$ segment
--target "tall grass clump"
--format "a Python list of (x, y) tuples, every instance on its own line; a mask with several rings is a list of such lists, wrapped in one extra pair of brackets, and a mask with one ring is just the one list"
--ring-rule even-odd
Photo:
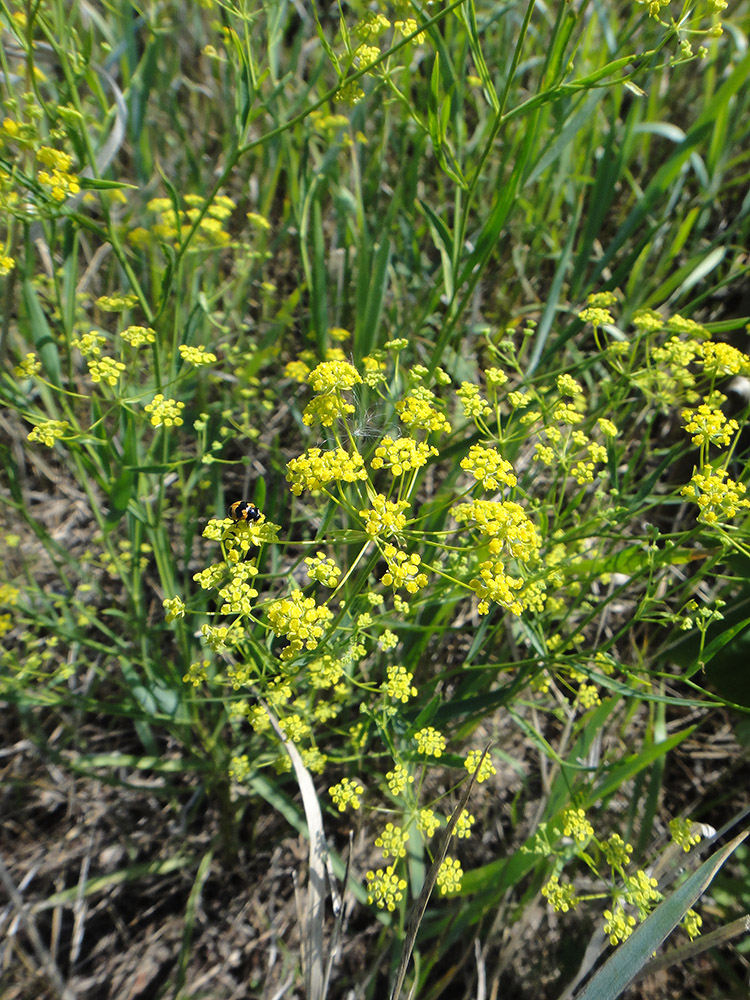
[[(50, 881), (45, 905), (62, 907), (186, 870), (183, 929), (166, 976), (172, 996), (201, 996), (196, 916), (210, 880), (251, 868), (269, 830), (278, 842), (292, 829), (310, 839), (308, 908), (283, 970), (310, 995), (397, 995), (405, 981), (422, 998), (512, 974), (519, 995), (570, 996), (610, 946), (620, 945), (587, 992), (616, 997), (678, 923), (697, 956), (702, 918), (694, 906), (730, 855), (743, 872), (742, 835), (679, 882), (676, 858), (707, 835), (698, 818), (732, 829), (740, 801), (715, 810), (673, 783), (671, 765), (724, 710), (747, 711), (747, 686), (726, 675), (726, 654), (747, 630), (749, 354), (740, 288), (747, 280), (748, 6), (628, 3), (348, 6), (160, 3), (103, 8), (54, 1), (2, 5), (0, 149), (4, 552), (2, 698), (13, 738), (68, 780), (97, 779), (116, 802), (144, 776), (180, 832), (152, 866), (138, 867), (133, 851), (103, 878)], [(325, 925), (323, 871), (346, 887), (333, 926)], [(368, 932), (365, 961), (349, 945), (343, 912)], [(63, 971), (42, 962), (50, 982), (76, 981), (76, 956)], [(734, 915), (731, 894), (714, 907), (714, 927)], [(325, 966), (323, 928), (333, 935), (339, 964)], [(540, 979), (519, 970), (520, 949), (531, 955)], [(266, 987), (243, 966), (236, 975), (251, 990)], [(564, 961), (569, 935), (590, 945)]]

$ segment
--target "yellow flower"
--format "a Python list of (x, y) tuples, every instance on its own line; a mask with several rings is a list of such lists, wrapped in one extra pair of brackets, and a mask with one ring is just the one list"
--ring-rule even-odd
[(375, 846), (381, 848), (384, 858), (394, 857), (393, 858), (405, 857), (406, 853), (405, 846), (409, 839), (409, 833), (399, 826), (395, 826), (392, 822), (388, 822), (383, 831), (375, 840)]
[(87, 364), (92, 382), (96, 383), (103, 382), (111, 386), (116, 385), (119, 379), (121, 374), (126, 368), (125, 364), (110, 357), (105, 356), (98, 359), (90, 359)]
[(294, 590), (290, 596), (273, 602), (268, 609), (268, 616), (271, 627), (277, 636), (286, 636), (291, 644), (282, 652), (282, 658), (290, 659), (293, 654), (304, 647), (310, 650), (317, 648), (319, 639), (323, 636), (327, 623), (333, 618), (333, 614), (326, 606), (318, 606), (312, 597), (305, 598), (300, 590)]
[(398, 438), (394, 440), (386, 434), (382, 439), (371, 462), (371, 467), (376, 470), (382, 468), (389, 469), (395, 478), (413, 470), (423, 467), (431, 456), (439, 454), (437, 449), (424, 443), (419, 443), (410, 438)]
[(401, 531), (406, 526), (406, 518), (403, 513), (409, 506), (409, 501), (405, 500), (397, 501), (388, 501), (382, 494), (378, 494), (372, 499), (372, 508), (360, 510), (359, 514), (365, 521), (365, 530), (370, 536), (388, 537)]
[(368, 903), (377, 905), (379, 908), (393, 911), (397, 902), (403, 898), (403, 892), (407, 886), (406, 880), (397, 876), (394, 871), (394, 866), (392, 865), (377, 871), (368, 870), (365, 876), (367, 883), (367, 895)]
[(69, 423), (65, 421), (50, 420), (39, 424), (29, 433), (28, 438), (29, 442), (40, 442), (44, 444), (48, 447), (52, 447), (55, 441), (64, 437), (72, 429)]
[(453, 892), (458, 892), (461, 887), (461, 880), (464, 875), (460, 862), (450, 856), (446, 856), (440, 866), (436, 881), (442, 895)]
[(153, 401), (145, 406), (144, 408), (147, 413), (151, 414), (150, 421), (153, 426), (179, 426), (183, 424), (181, 413), (185, 406), (184, 402), (167, 399), (160, 393), (154, 397)]
[(395, 403), (395, 407), (401, 421), (411, 429), (421, 429), (428, 432), (441, 430), (446, 432), (450, 430), (450, 425), (444, 415), (437, 410), (433, 403), (435, 396), (430, 389), (416, 385), (409, 395)]
[(439, 759), (446, 747), (446, 741), (444, 736), (432, 726), (427, 726), (416, 732), (413, 737), (417, 745), (418, 752), (429, 756), (433, 756)]
[(713, 409), (706, 404), (702, 404), (696, 409), (683, 409), (682, 414), (685, 430), (693, 435), (692, 442), (699, 447), (710, 443), (720, 446), (728, 446), (733, 436), (740, 427), (735, 419), (727, 419), (720, 409)]
[(495, 449), (483, 447), (479, 445), (472, 445), (467, 456), (460, 463), (461, 468), (471, 473), (473, 477), (481, 483), (484, 489), (495, 491), (500, 488), (500, 484), (510, 487), (517, 485), (517, 480), (510, 463), (501, 457)]
[(212, 364), (217, 361), (217, 356), (211, 352), (207, 351), (201, 344), (197, 347), (192, 347), (185, 345), (180, 345), (179, 350), (180, 356), (186, 361), (196, 366), (202, 366)]
[(319, 492), (331, 482), (353, 482), (367, 478), (363, 460), (359, 452), (348, 452), (341, 448), (325, 452), (318, 448), (312, 448), (297, 458), (292, 459), (288, 462), (286, 479), (291, 485), (291, 491), (298, 496), (306, 489), (313, 493)]
[(337, 785), (331, 786), (328, 790), (334, 803), (339, 811), (343, 813), (348, 805), (356, 810), (360, 808), (361, 802), (359, 797), (364, 793), (364, 787), (359, 781), (347, 778), (343, 778)]
[(361, 376), (352, 365), (344, 361), (327, 361), (319, 364), (308, 376), (308, 382), (315, 393), (330, 393), (336, 391), (349, 390), (362, 382)]
[(707, 524), (713, 524), (730, 520), (742, 509), (750, 507), (750, 501), (745, 498), (746, 488), (744, 484), (735, 482), (729, 477), (726, 469), (720, 468), (714, 470), (711, 465), (706, 465), (701, 470), (694, 473), (689, 484), (681, 489), (681, 495), (695, 501), (700, 509), (698, 520)]
[(388, 697), (403, 704), (407, 703), (409, 699), (416, 696), (418, 692), (416, 687), (411, 684), (413, 674), (404, 667), (399, 665), (392, 665), (387, 668), (387, 681), (382, 684), (381, 688)]

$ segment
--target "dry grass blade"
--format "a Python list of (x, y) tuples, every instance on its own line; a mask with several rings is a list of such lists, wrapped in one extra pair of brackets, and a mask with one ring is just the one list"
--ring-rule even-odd
[(23, 900), (18, 892), (1, 857), (0, 860), (0, 879), (28, 934), (29, 939), (50, 983), (60, 1000), (73, 1000), (73, 993), (66, 985), (52, 955), (42, 941), (32, 916)]
[[(335, 921), (329, 944), (329, 951), (325, 974), (325, 993), (327, 990), (334, 959), (340, 941), (345, 911), (344, 898), (338, 894), (334, 880), (334, 874), (331, 869), (330, 858), (326, 855), (328, 863), (329, 886), (331, 891)], [(353, 836), (350, 830), (346, 864), (343, 881), (345, 895), (349, 874), (353, 852)]]
[(300, 934), (307, 1000), (324, 1000), (326, 984), (323, 938), (325, 899), (325, 873), (327, 852), (320, 806), (310, 773), (305, 766), (297, 749), (292, 741), (288, 740), (268, 706), (261, 701), (275, 731), (282, 742), (291, 760), (301, 793), (309, 835), (309, 875), (306, 899), (306, 909)]
[(478, 774), (491, 747), (489, 742), (485, 747), (481, 757), (462, 794), (459, 802), (450, 819), (444, 836), (432, 864), (427, 873), (422, 891), (414, 906), (407, 928), (401, 960), (397, 972), (393, 988), (390, 995), (390, 1000), (397, 1000), (400, 995), (409, 961), (411, 956), (419, 927), (436, 881), (440, 867), (446, 855), (452, 834), (460, 816), (468, 801)]

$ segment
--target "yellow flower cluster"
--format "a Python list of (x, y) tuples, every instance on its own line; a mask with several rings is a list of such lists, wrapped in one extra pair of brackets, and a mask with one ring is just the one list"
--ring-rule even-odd
[[(199, 195), (186, 195), (185, 200), (188, 209), (176, 211), (170, 198), (153, 198), (146, 207), (156, 215), (158, 220), (152, 227), (151, 232), (159, 241), (172, 243), (177, 246), (198, 218), (205, 204), (205, 199)], [(198, 226), (195, 236), (195, 244), (207, 247), (222, 247), (231, 243), (231, 236), (224, 228), (224, 222), (228, 219), (235, 207), (234, 202), (226, 196), (217, 196), (208, 207)], [(145, 232), (146, 240), (151, 235)]]
[(293, 714), (280, 721), (280, 726), (287, 740), (297, 743), (302, 739), (311, 735), (311, 728), (309, 723), (302, 719), (299, 715)]
[(121, 313), (133, 308), (138, 305), (138, 297), (133, 293), (125, 293), (121, 292), (116, 294), (97, 297), (96, 303), (97, 307), (108, 312)]
[(476, 783), (482, 783), (488, 778), (496, 774), (497, 772), (488, 752), (484, 757), (481, 751), (473, 750), (468, 753), (463, 765), (469, 774), (473, 774), (479, 769), (476, 775)]
[(387, 368), (386, 363), (381, 356), (381, 352), (363, 357), (362, 361), (364, 372), (364, 383), (373, 389), (385, 381), (385, 372)]
[(702, 918), (696, 911), (691, 908), (686, 913), (681, 925), (688, 935), (691, 941), (700, 934), (700, 929), (703, 923)]
[(488, 560), (480, 564), (477, 577), (472, 580), (470, 585), (479, 598), (478, 613), (482, 615), (489, 613), (489, 602), (491, 601), (505, 608), (518, 616), (522, 613), (524, 605), (515, 592), (523, 587), (523, 579), (507, 575), (503, 562)]
[(365, 93), (358, 81), (352, 81), (338, 89), (334, 95), (335, 101), (346, 104), (355, 105), (365, 97)]
[(403, 513), (409, 506), (409, 502), (405, 500), (397, 501), (389, 501), (381, 494), (377, 494), (372, 500), (372, 508), (358, 511), (360, 515), (365, 521), (365, 530), (367, 534), (373, 536), (388, 537), (401, 531), (406, 526), (406, 518)]
[(183, 360), (195, 366), (203, 366), (215, 363), (218, 357), (213, 353), (206, 350), (202, 344), (197, 347), (192, 347), (185, 345), (180, 345), (179, 349), (179, 353)]
[(687, 422), (684, 425), (686, 431), (693, 435), (692, 442), (698, 446), (704, 446), (710, 443), (719, 446), (728, 446), (733, 435), (739, 428), (737, 421), (733, 419), (728, 420), (720, 409), (713, 409), (705, 404), (701, 404), (696, 410), (686, 409), (682, 410), (682, 419)]
[(667, 320), (667, 326), (669, 330), (679, 333), (701, 340), (708, 339), (710, 336), (709, 332), (705, 327), (693, 320), (685, 318), (678, 314), (675, 314)]
[(334, 590), (337, 585), (341, 574), (341, 570), (336, 564), (332, 558), (328, 558), (323, 551), (318, 551), (314, 556), (308, 557), (304, 560), (307, 567), (307, 572), (309, 579), (317, 582), (326, 587)]
[(555, 422), (575, 426), (583, 421), (584, 415), (573, 405), (562, 402), (558, 402), (554, 407), (552, 413), (552, 418)]
[(441, 822), (440, 818), (436, 815), (432, 809), (427, 808), (423, 808), (419, 810), (417, 818), (417, 828), (424, 834), (426, 838), (431, 838), (440, 826)]
[(176, 426), (180, 426), (184, 423), (180, 413), (184, 409), (185, 403), (181, 401), (176, 401), (172, 399), (165, 399), (164, 395), (160, 393), (154, 397), (153, 401), (144, 407), (145, 411), (150, 414), (150, 422), (155, 427), (163, 425), (167, 427)]
[(195, 688), (206, 682), (208, 675), (208, 669), (211, 663), (209, 659), (203, 659), (205, 660), (192, 662), (184, 675), (182, 679), (184, 683), (190, 683)]
[(477, 481), (481, 482), (484, 489), (495, 491), (499, 489), (501, 484), (513, 488), (517, 483), (511, 464), (500, 456), (496, 450), (478, 445), (472, 445), (467, 456), (460, 463), (461, 468), (470, 473)]
[(325, 452), (318, 448), (313, 448), (296, 458), (292, 459), (288, 462), (286, 479), (290, 484), (291, 491), (298, 497), (306, 489), (313, 493), (318, 492), (331, 482), (353, 482), (367, 478), (363, 460), (358, 451), (350, 453), (341, 448)]
[(631, 914), (626, 914), (623, 905), (618, 902), (612, 910), (604, 910), (603, 914), (605, 918), (604, 928), (604, 932), (609, 938), (610, 944), (615, 945), (622, 941), (626, 940), (632, 933), (636, 925), (636, 918)]
[(405, 398), (396, 402), (395, 407), (401, 421), (411, 429), (420, 429), (427, 432), (438, 431), (450, 432), (450, 425), (445, 417), (433, 404), (436, 395), (430, 390), (421, 386), (415, 386)]
[(601, 307), (605, 308), (616, 304), (618, 300), (617, 295), (611, 291), (591, 292), (587, 298), (587, 304), (592, 307)]
[(284, 374), (301, 384), (305, 384), (311, 370), (304, 360), (297, 359), (287, 363), (284, 369)]
[(583, 485), (594, 482), (594, 463), (581, 460), (575, 464), (571, 470), (571, 475), (579, 485)]
[(132, 347), (137, 348), (146, 345), (155, 343), (155, 332), (152, 328), (135, 325), (132, 325), (123, 330), (120, 335), (122, 339)]
[(360, 809), (361, 801), (359, 797), (364, 793), (364, 788), (362, 784), (355, 779), (343, 778), (337, 785), (331, 786), (328, 790), (331, 797), (339, 812), (344, 812), (347, 806), (351, 805), (354, 810)]
[(333, 658), (329, 653), (309, 664), (308, 669), (311, 686), (318, 689), (327, 689), (332, 687), (338, 683), (343, 674), (343, 666), (340, 660)]
[(388, 822), (381, 834), (376, 838), (374, 842), (376, 846), (382, 849), (383, 857), (386, 859), (390, 857), (397, 858), (406, 856), (406, 848), (405, 846), (409, 839), (409, 833), (401, 827)]
[(77, 194), (80, 190), (80, 185), (78, 177), (69, 171), (72, 165), (72, 157), (68, 154), (47, 146), (41, 146), (37, 153), (37, 159), (42, 166), (49, 167), (49, 171), (40, 169), (37, 174), (37, 180), (43, 187), (48, 188), (52, 198), (59, 203), (64, 201), (67, 197)]
[(375, 470), (382, 468), (389, 469), (394, 477), (399, 476), (424, 466), (430, 457), (438, 454), (438, 450), (434, 447), (407, 437), (400, 437), (395, 440), (385, 434), (376, 450), (370, 466)]
[(459, 891), (461, 887), (461, 881), (464, 874), (459, 860), (447, 855), (442, 862), (439, 869), (436, 882), (440, 890), (441, 895)]
[(460, 504), (453, 508), (453, 515), (458, 523), (474, 521), (481, 531), (490, 539), (489, 550), (494, 555), (499, 554), (505, 547), (510, 555), (524, 562), (531, 561), (536, 555), (540, 546), (540, 536), (520, 505), (510, 501), (497, 501), (475, 500), (470, 503)]
[(359, 67), (363, 68), (371, 65), (378, 59), (381, 53), (380, 49), (376, 46), (364, 44), (359, 45), (356, 51), (356, 55)]
[(42, 369), (41, 361), (37, 358), (35, 354), (30, 352), (26, 354), (19, 364), (13, 368), (13, 374), (19, 378), (30, 378), (40, 373)]
[(419, 753), (440, 758), (446, 747), (446, 741), (444, 736), (432, 726), (428, 726), (421, 729), (415, 733), (413, 738), (417, 744), (417, 748)]
[(565, 373), (558, 376), (556, 380), (557, 388), (561, 395), (567, 395), (573, 397), (582, 395), (583, 390), (579, 383), (569, 374)]
[(307, 426), (312, 426), (316, 421), (326, 427), (331, 427), (336, 419), (355, 413), (355, 407), (351, 404), (344, 401), (338, 394), (327, 394), (314, 397), (306, 406), (303, 412), (303, 423)]
[(240, 783), (246, 780), (251, 773), (252, 770), (248, 754), (246, 754), (232, 756), (228, 769), (228, 774), (231, 779)]
[(390, 665), (387, 669), (387, 679), (382, 686), (384, 692), (390, 699), (406, 704), (410, 698), (417, 696), (417, 688), (412, 685), (413, 674), (400, 665)]
[(612, 867), (622, 868), (630, 862), (630, 856), (633, 851), (633, 846), (625, 842), (619, 834), (613, 833), (601, 846), (606, 861)]
[(512, 391), (507, 394), (507, 400), (512, 409), (520, 409), (527, 406), (533, 401), (534, 397), (532, 393), (519, 391), (517, 389), (516, 391)]
[(106, 338), (95, 330), (90, 330), (89, 333), (72, 338), (71, 342), (72, 346), (76, 347), (84, 357), (98, 357), (101, 353), (101, 346), (106, 343)]
[(582, 683), (579, 688), (577, 698), (578, 704), (585, 710), (595, 707), (601, 704), (601, 700), (598, 689), (594, 684)]
[(249, 583), (258, 573), (257, 567), (248, 562), (242, 562), (231, 567), (231, 578), (228, 584), (219, 591), (219, 596), (224, 602), (220, 608), (220, 614), (227, 614), (250, 615), (254, 598), (258, 596), (258, 591)]
[(641, 920), (645, 919), (650, 911), (663, 897), (657, 888), (658, 882), (656, 878), (648, 875), (642, 870), (638, 870), (634, 875), (626, 875), (624, 880), (625, 884), (624, 896), (627, 902), (637, 907)]
[(720, 468), (714, 470), (711, 465), (706, 465), (701, 470), (694, 473), (689, 484), (682, 488), (681, 495), (696, 502), (700, 509), (698, 520), (709, 525), (729, 520), (735, 516), (739, 510), (750, 507), (750, 501), (744, 497), (746, 490), (745, 486), (730, 479), (726, 469)]
[(219, 653), (232, 646), (238, 643), (243, 639), (245, 632), (244, 628), (236, 622), (229, 626), (213, 626), (206, 624), (201, 626), (201, 636), (206, 643), (215, 653)]
[(125, 364), (110, 357), (105, 357), (89, 360), (87, 364), (92, 382), (96, 383), (103, 382), (111, 386), (116, 386), (121, 374), (126, 368)]
[(750, 357), (727, 343), (716, 343), (708, 341), (700, 346), (704, 372), (711, 378), (718, 378), (733, 375), (750, 375)]
[(381, 13), (367, 12), (358, 23), (356, 27), (356, 33), (361, 39), (375, 38), (390, 27), (390, 21)]
[(471, 835), (472, 827), (477, 819), (464, 808), (458, 818), (455, 829), (454, 834), (458, 839), (468, 839)]
[(686, 853), (700, 842), (701, 838), (697, 825), (687, 818), (676, 817), (669, 822), (669, 830), (673, 841)]
[(408, 554), (392, 545), (388, 545), (382, 550), (388, 565), (386, 573), (381, 577), (381, 582), (386, 586), (405, 589), (410, 594), (416, 593), (428, 583), (428, 577), (424, 572), (420, 572), (421, 557), (416, 553)]
[(614, 318), (608, 309), (597, 307), (590, 307), (579, 312), (578, 317), (583, 323), (591, 323), (595, 330), (605, 324), (610, 324), (614, 323)]
[(392, 912), (403, 897), (403, 893), (407, 886), (406, 880), (397, 876), (394, 870), (394, 864), (377, 871), (368, 870), (365, 876), (367, 883), (367, 895), (368, 903), (377, 905), (378, 907)]
[(505, 385), (508, 381), (508, 376), (503, 370), (496, 367), (488, 367), (484, 372), (488, 389), (498, 389)]
[(580, 901), (575, 892), (574, 886), (570, 883), (560, 884), (558, 875), (553, 875), (541, 889), (541, 893), (546, 899), (555, 912), (561, 912), (565, 913), (574, 908)]
[[(407, 18), (402, 21), (398, 20), (394, 21), (394, 30), (407, 37), (417, 31), (418, 25), (415, 19), (411, 18)], [(415, 35), (413, 41), (417, 44), (423, 44), (426, 36), (424, 32), (420, 32)]]
[(571, 807), (564, 810), (562, 817), (562, 831), (564, 836), (568, 837), (572, 837), (579, 846), (583, 844), (587, 841), (594, 835), (594, 828), (586, 818), (584, 809)]
[(309, 373), (307, 381), (315, 393), (331, 393), (337, 391), (351, 390), (354, 386), (362, 382), (361, 377), (355, 367), (346, 361), (327, 361), (319, 364)]
[(475, 384), (464, 381), (456, 393), (462, 404), (464, 415), (470, 419), (474, 419), (483, 416), (492, 412), (490, 405), (481, 397), (479, 387)]
[(186, 608), (184, 603), (180, 597), (176, 597), (163, 600), (163, 606), (166, 612), (165, 618), (167, 623), (184, 618)]
[(289, 640), (289, 646), (284, 649), (281, 655), (283, 659), (290, 659), (293, 655), (304, 647), (310, 650), (315, 649), (325, 630), (325, 626), (334, 616), (326, 606), (318, 606), (312, 597), (305, 598), (300, 590), (294, 590), (290, 596), (273, 602), (268, 609), (268, 616), (271, 627), (277, 636), (286, 636)]
[(388, 771), (385, 776), (388, 787), (393, 795), (402, 795), (408, 785), (414, 783), (414, 776), (409, 774), (405, 766), (397, 762), (392, 771)]

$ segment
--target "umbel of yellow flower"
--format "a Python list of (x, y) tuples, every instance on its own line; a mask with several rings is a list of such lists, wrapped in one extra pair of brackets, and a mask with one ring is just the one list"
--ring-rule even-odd
[(372, 536), (388, 537), (401, 531), (406, 526), (406, 518), (403, 513), (409, 506), (409, 502), (405, 500), (397, 501), (389, 501), (381, 494), (377, 494), (372, 501), (372, 508), (360, 510), (360, 515), (365, 521), (365, 531)]
[(326, 606), (317, 606), (313, 598), (305, 598), (300, 590), (295, 590), (289, 597), (275, 601), (268, 607), (268, 616), (273, 631), (279, 636), (286, 636), (291, 644), (281, 653), (282, 659), (289, 659), (304, 646), (309, 650), (315, 649), (325, 630), (325, 626), (334, 616)]
[(315, 393), (329, 393), (339, 390), (350, 390), (357, 384), (361, 384), (362, 380), (355, 367), (345, 361), (327, 361), (320, 364), (310, 373), (307, 380)]
[(318, 448), (311, 448), (297, 458), (291, 459), (287, 465), (287, 479), (294, 494), (298, 496), (306, 489), (313, 493), (318, 492), (332, 482), (352, 482), (367, 478), (362, 457), (358, 452), (349, 453), (342, 448), (338, 448), (325, 452)]

